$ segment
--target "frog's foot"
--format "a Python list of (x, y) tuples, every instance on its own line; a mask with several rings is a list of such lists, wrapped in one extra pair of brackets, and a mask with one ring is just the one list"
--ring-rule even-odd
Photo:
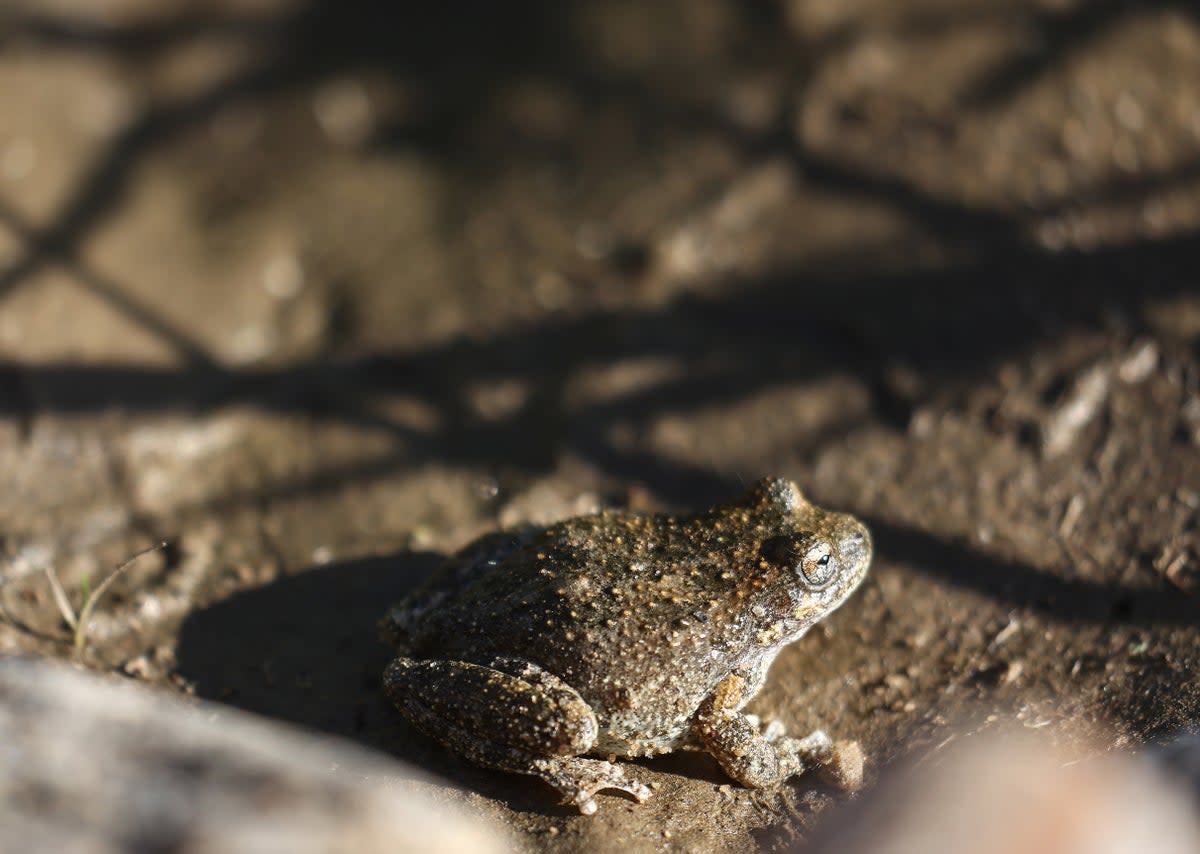
[(763, 731), (763, 737), (783, 756), (783, 766), (795, 768), (787, 776), (798, 774), (810, 769), (819, 769), (823, 780), (846, 792), (854, 792), (862, 787), (864, 775), (864, 759), (861, 747), (857, 741), (845, 741), (833, 742), (823, 730), (816, 730), (802, 739), (791, 738), (784, 735), (782, 725), (777, 728), (770, 725)]
[(699, 741), (730, 776), (747, 787), (756, 788), (775, 787), (791, 777), (811, 769), (828, 765), (835, 759), (834, 745), (826, 733), (818, 730), (803, 738), (788, 737), (784, 734), (782, 725), (772, 723), (762, 732), (757, 717), (742, 714), (738, 708), (745, 698), (746, 684), (743, 677), (734, 674), (722, 681), (702, 705), (694, 723), (694, 731)]
[(595, 796), (599, 791), (610, 789), (626, 792), (642, 803), (650, 797), (651, 791), (648, 787), (627, 777), (621, 767), (604, 760), (576, 757), (535, 760), (530, 770), (557, 790), (584, 815), (594, 814), (597, 810)]
[(798, 770), (792, 773), (800, 773), (807, 769), (828, 764), (833, 759), (833, 743), (824, 730), (817, 729), (803, 738), (795, 738), (782, 735), (782, 733), (770, 740), (777, 750), (795, 758)]

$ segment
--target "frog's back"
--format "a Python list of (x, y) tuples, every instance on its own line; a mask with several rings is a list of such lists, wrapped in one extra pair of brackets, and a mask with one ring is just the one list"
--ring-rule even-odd
[(599, 514), (568, 519), (542, 529), (531, 527), (503, 531), (480, 537), (449, 559), (427, 582), (395, 606), (387, 618), (404, 648), (414, 655), (514, 653), (533, 636), (543, 637), (572, 622), (580, 628), (604, 608), (600, 605), (629, 578), (643, 572), (679, 524), (674, 518), (610, 511)]
[(687, 614), (692, 596), (669, 595), (697, 561), (695, 536), (684, 521), (671, 516), (610, 511), (565, 520), (542, 529), (530, 528), (490, 535), (469, 545), (452, 558), (426, 584), (392, 610), (393, 622), (403, 622), (410, 654), (443, 656), (451, 652), (461, 655), (516, 654), (549, 645), (552, 651), (568, 648), (581, 655), (591, 643), (601, 642), (618, 627), (630, 631), (644, 610), (646, 597), (655, 599), (647, 632), (671, 617)]

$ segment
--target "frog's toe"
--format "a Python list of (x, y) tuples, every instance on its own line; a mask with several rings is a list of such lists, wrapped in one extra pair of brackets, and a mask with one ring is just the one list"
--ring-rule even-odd
[(641, 783), (627, 777), (621, 767), (607, 761), (580, 757), (540, 760), (533, 765), (535, 773), (556, 789), (584, 815), (594, 814), (597, 810), (596, 795), (602, 790), (618, 790), (629, 794), (639, 802), (643, 802), (651, 796), (651, 790)]
[(809, 766), (818, 766), (828, 764), (833, 758), (833, 742), (824, 730), (819, 729), (800, 739), (789, 739), (791, 749)]
[(778, 741), (787, 736), (785, 723), (777, 719), (772, 719), (762, 730), (763, 738), (770, 742)]

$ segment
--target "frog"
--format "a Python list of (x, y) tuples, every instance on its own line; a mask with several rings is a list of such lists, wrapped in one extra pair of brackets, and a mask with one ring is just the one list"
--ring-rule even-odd
[(778, 720), (765, 727), (743, 708), (759, 692), (777, 655), (841, 605), (864, 580), (873, 554), (869, 529), (851, 514), (822, 509), (809, 501), (791, 479), (765, 478), (736, 498), (690, 515), (609, 509), (544, 526), (522, 525), (486, 534), (451, 556), (427, 581), (389, 609), (379, 627), (398, 652), (383, 673), (383, 691), (414, 727), (477, 765), (541, 778), (584, 815), (595, 814), (600, 790), (617, 790), (645, 802), (651, 789), (627, 775), (617, 758), (647, 757), (679, 750), (708, 751), (728, 776), (749, 789), (774, 789), (795, 775), (837, 762), (838, 750), (822, 728), (800, 738), (788, 736)]

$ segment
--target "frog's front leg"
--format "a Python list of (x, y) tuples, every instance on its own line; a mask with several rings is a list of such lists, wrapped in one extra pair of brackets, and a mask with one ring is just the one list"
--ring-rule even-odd
[(714, 757), (730, 777), (750, 788), (767, 788), (777, 786), (789, 778), (811, 768), (826, 765), (834, 758), (833, 743), (821, 729), (801, 739), (783, 736), (780, 728), (768, 727), (767, 735), (760, 732), (756, 718), (742, 714), (739, 710), (746, 701), (747, 680), (736, 672), (722, 680), (697, 711), (693, 725), (696, 738)]
[(650, 796), (649, 788), (626, 778), (621, 768), (604, 760), (582, 758), (595, 744), (599, 728), (593, 710), (577, 692), (559, 678), (532, 663), (517, 658), (499, 657), (490, 660), (486, 666), (462, 661), (422, 660), (398, 657), (384, 671), (384, 688), (397, 706), (419, 729), (480, 765), (541, 777), (586, 814), (596, 812), (595, 794), (604, 788), (625, 791), (641, 802)]

